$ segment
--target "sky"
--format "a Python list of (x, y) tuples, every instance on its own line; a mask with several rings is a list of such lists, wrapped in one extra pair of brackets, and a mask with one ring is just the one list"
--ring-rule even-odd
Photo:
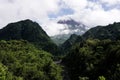
[(106, 25), (111, 24), (115, 22), (120, 22), (120, 0), (0, 0), (0, 28), (2, 28), (8, 24), (8, 23), (20, 21), (21, 20), (30, 19), (34, 21), (39, 23), (42, 27), (48, 34), (48, 35), (53, 36), (61, 33), (60, 31), (65, 28), (62, 24), (58, 24), (57, 21), (71, 18), (79, 22), (81, 22), (87, 26), (88, 26), (88, 28), (94, 27), (98, 25)]

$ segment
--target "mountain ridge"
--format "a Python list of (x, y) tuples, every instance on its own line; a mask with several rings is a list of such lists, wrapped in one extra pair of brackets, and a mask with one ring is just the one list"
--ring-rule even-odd
[[(69, 44), (71, 42), (68, 42), (73, 40), (70, 38), (64, 42), (61, 46), (64, 50), (65, 49), (68, 48), (68, 50), (65, 51), (68, 51), (72, 46), (76, 44), (87, 40), (88, 39), (101, 39), (99, 40), (109, 39), (113, 41), (118, 40), (120, 40), (120, 22), (116, 23), (115, 21), (115, 23), (107, 25), (108, 26), (100, 26), (94, 27), (85, 32), (83, 35), (78, 35), (78, 36), (74, 42), (75, 43)], [(70, 45), (69, 48), (68, 47), (69, 46), (64, 46), (66, 45)]]
[(37, 48), (42, 49), (46, 51), (50, 52), (54, 54), (56, 54), (58, 49), (57, 45), (55, 44), (54, 43), (47, 34), (41, 27), (39, 24), (28, 19), (26, 20), (24, 20), (13, 23), (9, 23), (8, 25), (1, 29), (0, 30), (0, 40), (22, 40), (20, 39), (26, 40), (30, 42), (36, 46)]
[[(59, 35), (52, 36), (52, 40), (58, 45), (60, 45), (66, 41), (72, 34), (81, 35), (87, 31), (87, 26), (80, 22), (76, 21), (75, 20), (70, 18), (71, 19), (65, 19), (67, 20), (62, 19), (64, 20), (60, 20), (56, 23), (61, 24), (65, 27), (61, 32)], [(67, 31), (67, 34), (63, 32), (66, 31)]]

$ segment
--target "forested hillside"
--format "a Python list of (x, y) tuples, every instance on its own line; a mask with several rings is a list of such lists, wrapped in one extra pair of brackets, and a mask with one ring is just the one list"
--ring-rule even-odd
[(13, 23), (8, 24), (7, 26), (2, 29), (0, 29), (0, 40), (22, 40), (20, 39), (26, 40), (35, 45), (38, 49), (42, 49), (56, 55), (58, 53), (58, 49), (57, 45), (53, 42), (43, 29), (42, 29), (40, 25), (39, 27), (39, 24), (28, 19), (26, 20), (25, 20)]
[(100, 40), (109, 39), (113, 41), (120, 40), (120, 23), (118, 22), (119, 23), (110, 24), (106, 26), (99, 26), (89, 29), (86, 33), (85, 32), (82, 36), (78, 35), (77, 38), (76, 37), (76, 35), (73, 35), (71, 36), (77, 39), (70, 38), (72, 37), (70, 37), (67, 41), (66, 39), (65, 43), (62, 44), (62, 48), (65, 49), (67, 49), (66, 52), (69, 52), (69, 49), (75, 44), (79, 42), (86, 41), (88, 39), (99, 39)]
[(53, 62), (52, 57), (52, 55), (51, 54), (41, 50), (36, 49), (33, 45), (28, 42), (23, 40), (19, 41), (13, 40), (9, 41), (1, 40), (0, 43), (0, 80), (62, 80), (61, 72), (61, 68)]
[(69, 51), (71, 47), (71, 45), (72, 47), (78, 37), (78, 35), (74, 34), (72, 34), (69, 39), (64, 42), (60, 47), (63, 52), (62, 53), (62, 54), (66, 54), (68, 51), (69, 53)]
[(104, 40), (102, 39), (107, 39), (116, 40), (120, 39), (120, 23), (119, 22), (117, 23), (110, 24), (106, 26), (99, 26), (92, 28), (86, 32), (86, 33), (82, 35), (82, 37), (84, 40), (90, 38)]
[(77, 36), (77, 38), (76, 39), (76, 35), (72, 35), (72, 39), (71, 37), (62, 45), (65, 50), (66, 54), (67, 54), (62, 61), (67, 68), (68, 73), (71, 79), (72, 80), (119, 80), (120, 74), (120, 38), (120, 23), (116, 23), (105, 26), (99, 26), (92, 28), (86, 32), (86, 33), (81, 36)]
[(63, 60), (63, 62), (67, 68), (69, 75), (71, 79), (72, 80), (119, 80), (120, 76), (120, 41), (103, 40), (93, 39), (95, 40), (89, 39), (88, 40), (76, 44), (69, 53)]

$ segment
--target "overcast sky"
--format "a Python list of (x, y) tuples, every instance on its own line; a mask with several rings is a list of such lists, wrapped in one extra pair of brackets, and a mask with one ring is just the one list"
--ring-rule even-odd
[(18, 21), (26, 19), (30, 19), (39, 23), (42, 27), (48, 34), (52, 36), (53, 35), (61, 33), (58, 31), (65, 28), (63, 27), (65, 26), (56, 23), (58, 20), (63, 19), (73, 18), (74, 19), (77, 21), (79, 21), (86, 25), (90, 27), (93, 27), (97, 25), (106, 25), (115, 22), (120, 22), (120, 0), (0, 0), (0, 29), (9, 23)]

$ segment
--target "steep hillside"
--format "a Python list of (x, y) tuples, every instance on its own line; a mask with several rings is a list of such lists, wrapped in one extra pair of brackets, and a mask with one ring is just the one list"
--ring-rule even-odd
[(56, 45), (54, 44), (50, 38), (46, 33), (41, 27), (40, 25), (39, 27), (39, 24), (30, 20), (22, 20), (24, 21), (20, 21), (15, 23), (11, 23), (7, 25), (7, 26), (0, 30), (0, 40), (22, 40), (20, 39), (26, 40), (30, 42), (36, 46), (37, 48), (42, 49), (46, 51), (50, 52), (54, 54), (56, 54), (58, 49)]
[(120, 23), (113, 23), (115, 24), (111, 24), (106, 26), (98, 26), (89, 30), (84, 34), (81, 36), (85, 39), (86, 39), (90, 38), (104, 40), (102, 39), (107, 39), (116, 40), (120, 39)]
[(73, 45), (75, 42), (78, 36), (79, 35), (73, 34), (72, 34), (69, 39), (64, 42), (65, 43), (60, 46), (62, 51), (64, 52), (62, 53), (67, 53), (70, 49), (72, 45), (73, 47)]
[[(113, 23), (115, 24), (111, 24), (106, 26), (99, 26), (92, 28), (86, 32), (81, 36), (80, 35), (75, 39), (77, 40), (74, 40), (70, 37), (69, 39), (65, 41), (66, 42), (62, 44), (62, 46), (65, 50), (66, 48), (70, 49), (74, 44), (85, 41), (88, 39), (101, 39), (99, 40), (109, 39), (115, 41), (116, 40), (120, 40), (120, 23)], [(73, 42), (72, 45), (69, 45), (69, 41)], [(65, 46), (63, 45), (67, 45), (66, 44), (70, 46)]]

